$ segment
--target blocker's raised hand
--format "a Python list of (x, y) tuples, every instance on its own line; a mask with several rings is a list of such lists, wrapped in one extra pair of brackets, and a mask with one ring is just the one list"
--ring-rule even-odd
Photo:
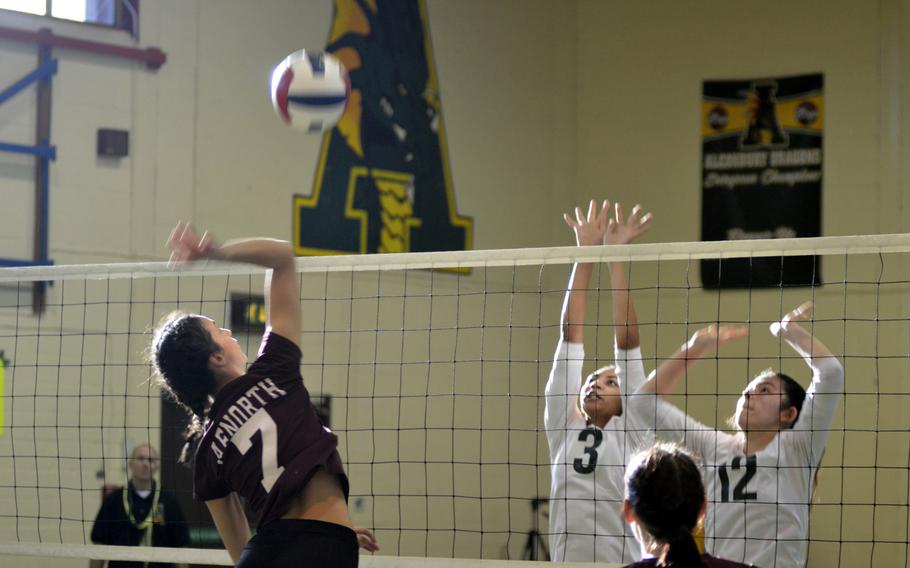
[(785, 335), (790, 331), (794, 323), (808, 320), (811, 316), (814, 308), (813, 302), (807, 301), (788, 313), (778, 322), (772, 323), (770, 327), (771, 334), (777, 337)]
[(582, 211), (580, 207), (575, 207), (575, 216), (574, 220), (568, 213), (564, 213), (564, 219), (569, 227), (572, 228), (575, 233), (578, 246), (588, 246), (604, 244), (604, 235), (606, 230), (609, 205), (609, 201), (604, 200), (599, 211), (596, 210), (596, 201), (592, 199), (589, 204), (587, 215), (583, 215)]
[(628, 244), (634, 241), (648, 230), (653, 219), (652, 213), (644, 213), (640, 205), (635, 205), (628, 219), (624, 219), (621, 205), (615, 202), (615, 217), (609, 219), (608, 225), (606, 229), (604, 240), (604, 244)]
[(747, 336), (749, 331), (747, 327), (730, 325), (710, 326), (699, 330), (695, 332), (687, 344), (688, 350), (696, 350), (704, 352), (719, 349), (720, 346), (730, 342)]

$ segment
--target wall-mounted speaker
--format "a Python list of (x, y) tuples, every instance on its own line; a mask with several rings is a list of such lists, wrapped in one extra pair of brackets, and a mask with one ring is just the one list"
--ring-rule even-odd
[(100, 157), (108, 157), (121, 158), (129, 155), (129, 135), (128, 131), (111, 129), (99, 129), (97, 132), (97, 155)]

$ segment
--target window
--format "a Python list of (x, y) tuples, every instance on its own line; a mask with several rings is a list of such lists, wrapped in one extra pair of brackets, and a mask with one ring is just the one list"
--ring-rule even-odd
[(69, 20), (103, 25), (126, 30), (138, 37), (138, 6), (139, 0), (0, 0), (0, 9), (15, 11)]
[(16, 11), (34, 14), (43, 15), (46, 13), (46, 0), (0, 0), (0, 8)]
[(54, 0), (50, 3), (51, 11), (51, 15), (58, 18), (86, 22), (86, 0)]

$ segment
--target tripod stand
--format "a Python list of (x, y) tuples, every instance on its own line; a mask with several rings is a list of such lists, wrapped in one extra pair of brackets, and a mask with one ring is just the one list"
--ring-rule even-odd
[[(521, 557), (524, 560), (550, 560), (549, 552), (546, 541), (538, 530), (538, 520), (541, 513), (546, 520), (548, 517), (548, 512), (546, 508), (548, 504), (548, 499), (544, 498), (535, 498), (530, 501), (532, 511), (533, 523), (533, 527), (527, 532), (527, 538)], [(543, 511), (539, 514), (542, 505)]]

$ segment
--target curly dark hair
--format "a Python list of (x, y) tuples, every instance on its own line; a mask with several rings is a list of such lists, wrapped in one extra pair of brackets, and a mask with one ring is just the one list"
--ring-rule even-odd
[(187, 410), (191, 417), (185, 433), (186, 443), (179, 459), (180, 463), (189, 463), (199, 439), (215, 390), (215, 377), (209, 365), (209, 357), (221, 349), (202, 324), (203, 317), (176, 310), (164, 317), (155, 331), (150, 348), (150, 359), (157, 373), (159, 385), (167, 395)]

